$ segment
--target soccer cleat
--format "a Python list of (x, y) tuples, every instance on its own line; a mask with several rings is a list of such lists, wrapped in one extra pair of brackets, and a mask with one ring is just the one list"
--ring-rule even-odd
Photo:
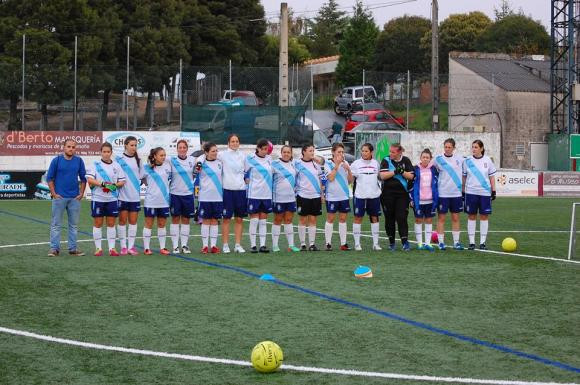
[(417, 244), (417, 250), (423, 250), (425, 249), (423, 244)]
[(310, 245), (308, 249), (309, 251), (313, 251), (314, 252), (319, 251), (319, 250), (315, 244), (311, 244), (313, 245)]
[(120, 255), (123, 256), (127, 255), (128, 253), (128, 249), (126, 248), (121, 248)]
[(258, 253), (258, 250), (256, 246), (252, 246), (250, 249), (250, 252), (253, 253)]
[(55, 257), (59, 255), (59, 250), (50, 250), (48, 254), (49, 257)]
[(227, 244), (223, 244), (222, 248), (222, 252), (225, 254), (229, 254), (231, 252), (228, 244), (226, 243)]
[(459, 242), (457, 242), (453, 247), (454, 250), (464, 250), (464, 246)]
[(96, 249), (94, 255), (94, 256), (99, 257), (103, 255), (103, 253), (102, 249), (98, 248), (100, 249)]
[(475, 250), (475, 244), (469, 244), (468, 249), (469, 250)]
[(410, 245), (408, 241), (404, 241), (406, 242), (403, 242), (402, 246), (402, 250), (405, 251), (409, 251), (410, 249)]
[(259, 252), (262, 253), (269, 253), (270, 251), (266, 246), (262, 246), (259, 248)]
[(300, 252), (300, 248), (299, 248), (295, 246), (289, 246), (288, 249), (288, 251), (296, 252)]
[(234, 252), (239, 253), (245, 253), (245, 250), (241, 245), (237, 244), (234, 248)]
[(153, 254), (152, 250), (148, 249), (145, 249), (144, 252), (145, 255), (151, 255)]
[(354, 249), (356, 251), (362, 251), (362, 248), (360, 244), (355, 244)]
[(425, 244), (423, 247), (423, 250), (426, 250), (430, 252), (434, 252), (434, 250), (435, 250), (433, 246), (429, 244)]
[(160, 249), (160, 254), (165, 255), (169, 255), (170, 253), (170, 252), (167, 248), (164, 248)]
[(191, 251), (188, 246), (184, 245), (183, 247), (182, 245), (181, 252), (183, 254), (191, 254)]
[(117, 252), (117, 250), (115, 249), (110, 249), (109, 252), (109, 256), (116, 257), (121, 255)]
[(300, 251), (307, 251), (307, 246), (304, 244), (302, 244), (300, 248)]
[(383, 249), (379, 246), (381, 245), (376, 244), (378, 245), (373, 245), (373, 250), (376, 251), (380, 251)]
[(486, 244), (485, 243), (481, 243), (479, 247), (480, 250), (487, 250)]
[(180, 249), (179, 247), (175, 247), (174, 249), (173, 247), (172, 253), (176, 254), (180, 254)]
[(208, 246), (204, 246), (201, 250), (201, 253), (204, 254), (208, 254), (209, 250)]
[(395, 251), (396, 250), (396, 246), (395, 243), (391, 243), (389, 246), (389, 250), (391, 251)]
[(326, 251), (332, 251), (332, 245), (330, 244), (326, 244), (325, 252)]
[(280, 248), (277, 246), (273, 246), (272, 251), (275, 252), (280, 252)]
[(131, 247), (133, 248), (128, 249), (128, 253), (133, 256), (135, 256), (139, 254), (139, 253), (135, 247)]
[(350, 251), (351, 249), (348, 244), (343, 244), (345, 245), (341, 245), (340, 250), (345, 251)]
[(74, 256), (84, 256), (85, 254), (85, 253), (79, 250), (70, 250), (69, 253), (69, 255)]
[(212, 246), (210, 250), (210, 251), (212, 254), (216, 254), (220, 253), (220, 249), (218, 247), (214, 246)]
[(446, 250), (446, 245), (443, 243), (439, 243), (439, 249), (443, 251)]

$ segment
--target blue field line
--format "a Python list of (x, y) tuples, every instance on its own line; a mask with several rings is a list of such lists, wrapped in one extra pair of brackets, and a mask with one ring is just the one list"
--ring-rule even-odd
[[(580, 368), (564, 363), (514, 349), (508, 347), (440, 328), (421, 322), (412, 320), (396, 314), (353, 302), (326, 294), (300, 286), (275, 279), (271, 283), (326, 300), (361, 310), (390, 319), (398, 321), (406, 324), (415, 327), (476, 345), (485, 347), (516, 356), (568, 371), (580, 373)], [(170, 253), (173, 257), (213, 267), (232, 271), (243, 274), (249, 277), (259, 279), (261, 275), (238, 267), (212, 262), (197, 258)], [(1, 210), (0, 213), (43, 224), (50, 224), (49, 222)], [(78, 232), (91, 236), (92, 234), (80, 230)]]

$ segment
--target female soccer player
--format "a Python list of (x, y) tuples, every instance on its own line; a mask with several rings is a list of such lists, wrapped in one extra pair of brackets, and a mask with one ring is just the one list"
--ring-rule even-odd
[(144, 165), (142, 176), (147, 186), (144, 202), (145, 212), (145, 221), (143, 230), (144, 246), (144, 254), (149, 255), (153, 254), (150, 248), (150, 241), (154, 219), (157, 218), (157, 232), (160, 248), (160, 253), (164, 255), (169, 255), (169, 250), (165, 247), (166, 239), (166, 220), (169, 215), (170, 209), (170, 203), (169, 184), (171, 177), (171, 166), (169, 162), (165, 162), (166, 156), (165, 150), (161, 147), (156, 147), (150, 151), (148, 158), (148, 164)]
[[(272, 172), (271, 159), (268, 153), (269, 142), (265, 139), (260, 139), (257, 143), (255, 154), (247, 156), (245, 162), (245, 171), (248, 175), (249, 182), (247, 191), (248, 201), (248, 210), (250, 217), (249, 233), (252, 253), (262, 252), (267, 254), (269, 250), (266, 246), (267, 224), (267, 215), (272, 212)], [(256, 245), (256, 232), (259, 231), (260, 247), (259, 250)]]
[(88, 184), (92, 189), (91, 213), (94, 220), (93, 231), (93, 235), (95, 246), (95, 256), (102, 256), (103, 252), (101, 247), (102, 241), (102, 232), (103, 218), (106, 218), (107, 231), (106, 233), (110, 257), (121, 255), (116, 251), (115, 246), (116, 233), (115, 228), (115, 222), (119, 212), (118, 192), (117, 189), (122, 187), (125, 183), (125, 176), (119, 164), (111, 159), (112, 155), (112, 145), (106, 141), (101, 147), (101, 161), (95, 161), (92, 165), (88, 167), (86, 175)]
[(463, 250), (464, 248), (460, 241), (460, 220), (459, 213), (463, 211), (462, 184), (462, 171), (463, 157), (454, 154), (455, 148), (455, 143), (454, 139), (450, 138), (445, 140), (444, 145), (444, 153), (435, 158), (435, 166), (439, 172), (438, 189), (439, 193), (438, 216), (438, 221), (437, 228), (439, 247), (442, 251), (446, 248), (444, 239), (446, 214), (451, 211), (453, 248), (457, 250)]
[[(421, 154), (419, 164), (415, 166), (414, 171), (415, 176), (412, 197), (415, 220), (415, 231), (418, 249), (423, 250), (434, 251), (434, 249), (430, 244), (432, 232), (432, 219), (435, 215), (436, 210), (438, 203), (438, 172), (432, 161), (432, 152), (428, 149), (424, 149)], [(423, 230), (421, 225), (425, 222), (425, 244), (422, 238)]]
[[(141, 203), (140, 199), (141, 173), (141, 162), (137, 150), (137, 139), (133, 136), (127, 136), (124, 141), (124, 151), (122, 155), (116, 157), (116, 161), (121, 167), (125, 175), (127, 183), (119, 190), (119, 222), (117, 227), (121, 250), (120, 255), (139, 255), (138, 251), (134, 246), (135, 240), (137, 233), (137, 220)], [(127, 222), (129, 223), (127, 232)]]
[(348, 163), (344, 158), (344, 144), (335, 142), (332, 146), (332, 160), (324, 160), (324, 171), (327, 181), (325, 188), (325, 196), (327, 215), (325, 226), (325, 231), (326, 251), (332, 251), (332, 236), (334, 228), (334, 219), (338, 211), (339, 222), (338, 227), (340, 240), (341, 250), (349, 250), (346, 239), (347, 235), (347, 226), (346, 221), (347, 215), (350, 211), (350, 195), (349, 184), (353, 182), (354, 178)]
[(381, 187), (380, 189), (379, 176), (380, 166), (377, 160), (373, 158), (374, 146), (369, 143), (365, 143), (361, 148), (361, 158), (354, 161), (351, 166), (352, 173), (355, 179), (353, 186), (353, 192), (354, 196), (353, 203), (354, 208), (353, 235), (355, 242), (355, 250), (360, 251), (362, 250), (360, 243), (362, 220), (366, 212), (369, 217), (371, 224), (371, 231), (373, 243), (373, 250), (381, 250), (379, 243), (379, 227), (380, 205)]
[(463, 165), (463, 186), (465, 194), (465, 210), (468, 215), (468, 222), (469, 250), (475, 250), (475, 238), (477, 214), (479, 213), (480, 225), (480, 250), (487, 250), (486, 243), (485, 245), (488, 229), (488, 216), (492, 213), (491, 201), (496, 199), (495, 180), (496, 167), (488, 156), (485, 156), (484, 143), (480, 140), (476, 140), (472, 142), (472, 155), (464, 160)]
[(395, 229), (397, 224), (402, 243), (402, 249), (406, 251), (410, 250), (410, 245), (408, 241), (408, 226), (407, 219), (409, 208), (410, 198), (408, 193), (409, 189), (409, 183), (414, 179), (414, 173), (412, 163), (403, 153), (404, 149), (399, 143), (395, 143), (390, 146), (389, 157), (385, 157), (381, 163), (380, 177), (383, 181), (381, 200), (385, 217), (385, 227), (390, 243), (389, 247), (391, 251), (395, 251)]
[[(177, 157), (171, 157), (170, 161), (172, 173), (172, 178), (170, 184), (170, 209), (172, 217), (172, 222), (170, 226), (170, 234), (173, 246), (173, 253), (182, 253), (187, 254), (191, 253), (188, 244), (190, 229), (190, 218), (192, 218), (194, 213), (194, 185), (193, 174), (196, 162), (194, 158), (187, 155), (189, 147), (188, 142), (184, 139), (177, 141)], [(181, 239), (181, 250), (178, 246)]]
[[(218, 253), (221, 251), (217, 248), (218, 228), (218, 220), (222, 217), (223, 211), (223, 195), (222, 178), (223, 166), (222, 161), (218, 159), (218, 150), (216, 144), (209, 142), (203, 144), (204, 155), (200, 156), (196, 164), (196, 168), (199, 174), (199, 181), (200, 185), (199, 196), (199, 214), (202, 219), (201, 232), (203, 246), (201, 252), (205, 254), (209, 252), (214, 253)], [(208, 248), (208, 239), (210, 243)]]
[[(322, 172), (320, 167), (314, 160), (314, 146), (310, 144), (302, 146), (302, 158), (296, 161), (295, 165), (297, 172), (296, 184), (297, 204), (297, 209), (299, 216), (298, 232), (301, 245), (301, 251), (317, 251), (319, 250), (315, 244), (316, 228), (316, 224), (317, 216), (321, 215), (321, 196), (322, 190), (320, 178)], [(306, 244), (306, 228), (308, 225), (309, 245), (308, 250)]]
[(295, 194), (296, 178), (297, 172), (292, 157), (292, 148), (286, 145), (281, 148), (281, 158), (272, 162), (273, 180), (273, 202), (274, 222), (272, 226), (272, 237), (273, 251), (276, 252), (280, 251), (278, 244), (279, 237), (281, 232), (281, 225), (284, 221), (284, 229), (288, 243), (288, 251), (296, 252), (301, 250), (294, 245), (293, 217), (296, 210), (296, 198)]

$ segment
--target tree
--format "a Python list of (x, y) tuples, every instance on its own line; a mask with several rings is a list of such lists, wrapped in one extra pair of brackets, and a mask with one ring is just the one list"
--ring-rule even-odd
[(336, 70), (337, 83), (340, 85), (349, 85), (360, 84), (362, 81), (362, 73), (363, 69), (371, 69), (376, 45), (376, 41), (379, 31), (370, 12), (363, 7), (362, 1), (357, 0), (354, 10), (354, 15), (350, 20), (339, 47), (340, 58)]
[(511, 54), (548, 54), (550, 43), (550, 37), (542, 25), (538, 22), (528, 17), (521, 14), (515, 14), (504, 17), (488, 27), (479, 37), (477, 41), (476, 48), (481, 51), (486, 52), (499, 52)]
[(338, 3), (334, 0), (328, 0), (328, 2), (323, 4), (319, 10), (312, 26), (310, 39), (311, 43), (309, 47), (313, 57), (321, 57), (337, 55), (339, 51), (339, 44), (342, 36), (348, 23), (348, 19), (345, 12), (339, 10)]
[(425, 56), (430, 53), (430, 49), (421, 44), (421, 40), (431, 27), (431, 23), (428, 19), (417, 16), (405, 16), (393, 19), (386, 23), (383, 30), (378, 37), (374, 61), (375, 67), (379, 71), (394, 72), (401, 73), (409, 70), (414, 73), (428, 73), (430, 68), (424, 61)]
[(514, 15), (514, 11), (510, 4), (508, 0), (501, 0), (501, 3), (498, 9), (494, 5), (494, 9), (495, 21), (498, 21), (508, 16)]
[[(266, 42), (261, 64), (262, 66), (269, 67), (279, 67), (279, 60), (280, 38), (279, 36), (265, 35), (264, 38)], [(311, 58), (310, 53), (306, 47), (299, 42), (298, 38), (294, 37), (290, 37), (288, 43), (288, 57), (289, 63), (301, 63)]]

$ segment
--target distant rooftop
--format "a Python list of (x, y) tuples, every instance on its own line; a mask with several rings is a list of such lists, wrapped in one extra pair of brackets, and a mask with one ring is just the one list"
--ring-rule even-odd
[(304, 62), (304, 65), (310, 65), (321, 64), (339, 60), (340, 56), (341, 55), (336, 55), (332, 56), (324, 57), (308, 60)]

